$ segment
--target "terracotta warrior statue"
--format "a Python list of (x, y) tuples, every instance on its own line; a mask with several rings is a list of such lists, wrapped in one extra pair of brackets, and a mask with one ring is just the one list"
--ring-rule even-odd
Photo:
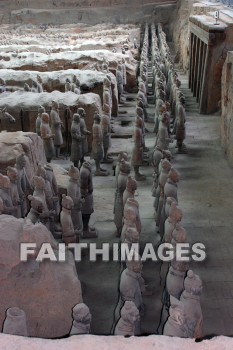
[(126, 188), (123, 194), (123, 205), (124, 207), (128, 198), (134, 198), (136, 190), (137, 190), (137, 183), (135, 179), (129, 175), (128, 176), (127, 182), (126, 184)]
[(178, 205), (177, 200), (176, 202), (175, 198), (171, 197), (167, 197), (166, 200), (164, 214), (165, 212), (165, 221), (168, 218), (170, 209), (172, 203), (176, 203), (174, 204)]
[(170, 298), (170, 302), (171, 304), (169, 310), (169, 317), (167, 321), (164, 326), (163, 335), (168, 336), (184, 338), (188, 338), (188, 331), (186, 322), (186, 318), (185, 309), (183, 303), (177, 299), (171, 296)]
[(51, 129), (49, 125), (49, 114), (45, 113), (42, 113), (41, 118), (40, 134), (43, 141), (44, 148), (46, 157), (48, 163), (50, 163), (52, 159), (53, 159), (55, 155), (54, 144), (53, 140), (55, 135), (53, 133), (52, 135)]
[(176, 203), (173, 202), (171, 205), (169, 212), (169, 217), (166, 219), (165, 224), (164, 242), (167, 243), (171, 243), (172, 239), (172, 235), (175, 229), (177, 224), (182, 220), (182, 213), (181, 209), (177, 207)]
[(71, 214), (72, 219), (74, 228), (77, 232), (79, 236), (82, 236), (83, 232), (83, 224), (81, 208), (82, 210), (82, 205), (84, 202), (84, 198), (83, 200), (81, 196), (80, 181), (80, 174), (78, 168), (77, 168), (72, 165), (71, 166), (68, 172), (69, 177), (70, 177), (67, 188), (67, 195), (71, 197), (73, 201), (73, 206)]
[(78, 242), (78, 238), (74, 229), (73, 223), (72, 221), (71, 214), (73, 206), (73, 202), (72, 198), (63, 194), (62, 197), (62, 210), (60, 215), (60, 219), (62, 230), (62, 236), (63, 242), (67, 245), (70, 243), (74, 243)]
[(183, 149), (183, 142), (185, 138), (185, 125), (186, 119), (185, 106), (184, 108), (185, 101), (184, 97), (180, 97), (177, 103), (177, 113), (174, 125), (173, 132), (176, 136), (178, 151), (180, 153), (182, 153)]
[(32, 188), (27, 175), (25, 167), (26, 165), (26, 157), (24, 153), (20, 154), (22, 155), (17, 156), (16, 161), (16, 168), (18, 173), (17, 180), (18, 191), (21, 204), (21, 214), (23, 218), (25, 217), (29, 209), (29, 205), (28, 201), (27, 196), (32, 193)]
[(42, 200), (38, 197), (37, 197), (30, 195), (29, 194), (28, 198), (30, 202), (31, 206), (29, 213), (27, 215), (27, 219), (30, 219), (33, 224), (35, 224), (41, 221), (43, 210), (43, 204)]
[(139, 168), (143, 163), (143, 144), (142, 125), (142, 119), (140, 118), (136, 118), (135, 123), (135, 127), (133, 136), (134, 144), (132, 155), (131, 163), (134, 169), (135, 174), (135, 178), (137, 181), (141, 181), (146, 179), (144, 175), (140, 174), (139, 169)]
[(79, 163), (84, 157), (82, 144), (84, 139), (85, 139), (85, 136), (81, 134), (80, 121), (80, 115), (77, 113), (76, 112), (73, 116), (73, 120), (71, 126), (71, 135), (72, 139), (71, 150), (71, 155), (70, 159), (74, 164), (74, 166), (78, 168), (79, 167)]
[(129, 226), (126, 228), (125, 235), (125, 239), (123, 243), (127, 243), (129, 247), (130, 248), (131, 248), (133, 243), (139, 243), (139, 233), (136, 228), (136, 225), (135, 227), (133, 226)]
[(135, 227), (140, 235), (142, 228), (140, 215), (139, 208), (139, 204), (137, 200), (133, 198), (128, 198), (125, 204), (124, 209), (124, 215), (123, 226), (121, 236), (121, 241), (123, 242), (125, 238), (126, 231), (128, 228), (129, 227)]
[(76, 304), (73, 308), (72, 312), (73, 322), (72, 327), (70, 332), (70, 336), (72, 335), (85, 334), (89, 334), (90, 332), (90, 325), (92, 317), (92, 316), (89, 309), (87, 305), (83, 303), (79, 303), (81, 304)]
[(95, 159), (96, 168), (95, 175), (98, 176), (105, 176), (109, 175), (108, 171), (102, 168), (101, 168), (100, 164), (103, 159), (104, 155), (103, 146), (103, 136), (101, 127), (100, 122), (101, 122), (101, 118), (99, 114), (96, 114), (94, 118), (94, 122), (92, 132), (93, 137), (92, 146), (92, 154), (94, 161)]
[(168, 179), (164, 187), (164, 190), (165, 198), (169, 197), (173, 197), (178, 203), (177, 193), (178, 187), (178, 183), (180, 179), (180, 175), (178, 171), (177, 171), (173, 168), (172, 167), (169, 173), (168, 178)]
[(104, 156), (102, 162), (105, 163), (111, 163), (113, 162), (113, 158), (108, 155), (108, 151), (111, 146), (111, 131), (110, 116), (109, 118), (110, 113), (110, 109), (109, 105), (105, 104), (103, 106), (103, 112), (104, 112), (101, 119), (101, 126), (103, 138), (103, 142)]
[(69, 78), (66, 78), (65, 87), (65, 92), (67, 92), (71, 91), (71, 82)]
[(136, 231), (139, 237), (139, 232), (137, 228), (137, 213), (133, 207), (129, 206), (128, 206), (124, 208), (123, 228), (122, 230), (121, 237), (121, 241), (123, 244), (126, 240), (126, 236), (128, 231), (132, 229)]
[(123, 85), (124, 81), (123, 79), (122, 68), (120, 64), (119, 63), (116, 71), (116, 77), (118, 92), (118, 99), (119, 103), (122, 102), (121, 99), (124, 89)]
[[(60, 202), (57, 187), (54, 191), (54, 175), (50, 168), (49, 167), (50, 171), (44, 165), (44, 167), (40, 164), (38, 164), (38, 167), (36, 175), (40, 176), (44, 179), (45, 183), (45, 189), (44, 189), (46, 200), (50, 215), (50, 229), (52, 233), (57, 233), (55, 234), (59, 236), (54, 238), (60, 238), (60, 232), (61, 230), (59, 218), (60, 210)], [(55, 181), (55, 185), (57, 185), (56, 183)]]
[(125, 60), (126, 59), (122, 58), (122, 68), (123, 80), (123, 84), (124, 90), (127, 84), (127, 80), (126, 67)]
[(60, 156), (60, 148), (63, 143), (63, 140), (61, 128), (63, 125), (59, 115), (59, 106), (57, 102), (53, 101), (52, 102), (52, 108), (50, 113), (51, 123), (51, 128), (53, 135), (54, 133), (54, 138), (55, 154), (56, 158), (59, 158)]
[(104, 80), (103, 85), (103, 106), (106, 105), (110, 106), (109, 107), (109, 117), (111, 120), (112, 103), (112, 94), (111, 85), (111, 81), (107, 76)]
[(184, 289), (184, 280), (186, 273), (188, 269), (188, 262), (180, 261), (176, 261), (176, 259), (174, 259), (171, 263), (166, 279), (166, 289), (169, 295), (179, 299)]
[(53, 216), (53, 212), (49, 211), (49, 210), (46, 199), (45, 190), (45, 180), (40, 176), (34, 176), (33, 180), (34, 184), (34, 189), (33, 196), (40, 199), (42, 203), (43, 208), (41, 217), (41, 221), (50, 231), (50, 218), (52, 214)]
[(96, 238), (97, 236), (97, 231), (95, 228), (91, 228), (89, 225), (90, 217), (93, 212), (94, 212), (93, 203), (93, 193), (92, 172), (91, 165), (90, 163), (85, 161), (82, 165), (81, 169), (80, 170), (80, 181), (81, 195), (83, 199), (84, 197), (84, 202), (81, 209), (82, 213), (83, 229), (83, 237), (86, 238)]
[(161, 168), (162, 166), (161, 172), (159, 176), (159, 191), (158, 204), (156, 208), (156, 214), (157, 212), (156, 219), (156, 225), (159, 229), (160, 225), (160, 221), (162, 216), (162, 212), (163, 210), (165, 197), (164, 192), (164, 188), (169, 175), (170, 170), (172, 165), (171, 164), (167, 159), (163, 159), (162, 161), (161, 159)]
[[(133, 259), (126, 261), (126, 269), (122, 273), (120, 279), (120, 289), (121, 305), (126, 301), (133, 301), (135, 305), (141, 314), (144, 310), (143, 299), (142, 301), (141, 281), (142, 263), (139, 255), (135, 252)], [(135, 326), (135, 335), (140, 335), (140, 326), (139, 321)]]
[(165, 112), (164, 112), (161, 118), (161, 120), (159, 124), (158, 133), (157, 145), (162, 149), (167, 151), (169, 143), (171, 140), (168, 133), (168, 125), (169, 121), (167, 116)]
[(185, 313), (186, 317), (186, 323), (188, 330), (188, 337), (197, 339), (203, 337), (203, 318), (201, 306), (200, 301), (202, 290), (202, 281), (198, 275), (194, 274), (192, 270), (189, 270), (185, 279), (184, 284), (185, 289), (182, 294), (180, 299), (184, 306)]
[(13, 203), (11, 195), (10, 190), (11, 185), (10, 180), (8, 176), (5, 176), (0, 173), (0, 196), (3, 202), (3, 213), (6, 214), (11, 215), (15, 215), (17, 208), (18, 207), (13, 206)]
[(88, 148), (87, 135), (90, 135), (91, 133), (88, 129), (87, 131), (85, 120), (86, 113), (84, 109), (79, 107), (77, 112), (80, 116), (80, 127), (81, 135), (85, 137), (82, 140), (82, 157), (80, 161), (81, 164), (81, 166), (84, 161), (84, 157), (88, 152)]
[[(162, 272), (164, 272), (164, 276), (167, 273), (166, 279), (166, 283), (165, 288), (163, 294), (163, 305), (160, 324), (159, 329), (161, 330), (167, 319), (170, 305), (170, 300), (171, 296), (179, 300), (182, 292), (184, 289), (184, 280), (189, 264), (188, 262), (180, 261), (176, 261), (176, 254), (173, 261), (172, 259), (172, 261), (168, 273), (165, 271), (168, 269), (168, 264), (164, 262), (162, 266), (166, 269)], [(161, 334), (161, 331), (158, 333)]]
[(115, 182), (117, 187), (117, 184), (118, 178), (120, 171), (120, 165), (122, 160), (127, 161), (129, 161), (128, 153), (124, 152), (120, 152), (118, 155), (117, 160), (117, 162), (115, 170)]
[(125, 301), (125, 302), (120, 312), (121, 317), (117, 323), (115, 328), (114, 335), (131, 336), (136, 335), (136, 327), (138, 327), (138, 323), (140, 319), (140, 314), (138, 309), (134, 303), (133, 301)]
[(9, 177), (10, 181), (10, 193), (12, 200), (13, 206), (16, 208), (15, 213), (11, 213), (17, 218), (21, 218), (21, 204), (19, 196), (18, 187), (18, 182), (17, 184), (18, 178), (18, 172), (16, 168), (17, 167), (12, 167), (8, 166), (7, 169), (7, 176)]
[(57, 200), (59, 196), (58, 190), (58, 186), (56, 178), (54, 174), (53, 168), (52, 168), (50, 164), (45, 164), (44, 166), (45, 172), (46, 170), (47, 179), (50, 183), (52, 191), (54, 202), (54, 208), (57, 216), (60, 212), (60, 205), (58, 200)]
[(123, 225), (123, 215), (124, 209), (123, 198), (123, 194), (126, 188), (129, 173), (130, 173), (131, 168), (129, 162), (122, 161), (120, 165), (120, 174), (119, 174), (117, 183), (115, 199), (114, 212), (114, 222), (116, 226), (117, 229), (116, 234), (117, 237), (120, 237)]
[(43, 106), (39, 106), (38, 109), (38, 114), (36, 120), (36, 133), (40, 136), (41, 136), (40, 129), (42, 119), (41, 121), (42, 112), (43, 113), (45, 112), (45, 108)]
[[(80, 94), (80, 83), (76, 75), (73, 75), (72, 82), (70, 83), (71, 91), (77, 93), (78, 94)], [(77, 91), (75, 92), (76, 87), (77, 88), (79, 88), (79, 92)]]

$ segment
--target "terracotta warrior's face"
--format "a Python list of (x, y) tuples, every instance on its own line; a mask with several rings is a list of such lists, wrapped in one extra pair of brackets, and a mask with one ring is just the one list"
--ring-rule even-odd
[(13, 180), (13, 182), (17, 180), (18, 176), (18, 175), (17, 171), (12, 171), (8, 170), (7, 172), (7, 176), (9, 177), (12, 182)]

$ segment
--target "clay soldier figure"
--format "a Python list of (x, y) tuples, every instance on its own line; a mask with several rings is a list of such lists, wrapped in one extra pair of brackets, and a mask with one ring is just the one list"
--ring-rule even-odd
[(143, 150), (144, 152), (148, 152), (149, 150), (150, 149), (145, 146), (145, 129), (144, 116), (143, 109), (140, 107), (136, 107), (136, 118), (140, 118), (141, 120), (142, 137), (143, 143)]
[(71, 82), (69, 78), (66, 78), (65, 88), (65, 92), (73, 91), (71, 89)]
[[(47, 172), (44, 167), (40, 164), (39, 163), (37, 171), (37, 175), (42, 177), (43, 178), (45, 182), (45, 185), (44, 189), (47, 206), (50, 212), (51, 213), (58, 214), (60, 214), (56, 212), (60, 209), (59, 203), (59, 199), (57, 194), (56, 196), (53, 191), (51, 183), (48, 176)], [(53, 220), (51, 216), (51, 226), (53, 221), (54, 223), (54, 218)], [(51, 230), (54, 231), (54, 230), (55, 229)]]
[(122, 103), (121, 99), (123, 92), (123, 82), (124, 84), (123, 78), (122, 69), (120, 64), (119, 64), (116, 71), (116, 77), (118, 92), (118, 99), (119, 103)]
[[(132, 259), (126, 261), (126, 269), (122, 273), (120, 279), (120, 289), (121, 305), (126, 301), (133, 301), (135, 305), (141, 314), (144, 310), (143, 299), (142, 301), (141, 280), (142, 264), (141, 260), (139, 256), (135, 251)], [(139, 320), (135, 326), (135, 335), (140, 335), (140, 325)]]
[(154, 119), (155, 124), (154, 131), (157, 134), (159, 130), (160, 120), (161, 122), (162, 116), (161, 118), (162, 114), (166, 111), (166, 109), (164, 101), (164, 95), (162, 91), (161, 91), (157, 99), (156, 100), (155, 116)]
[(121, 241), (122, 243), (125, 242), (126, 238), (127, 232), (132, 229), (137, 231), (139, 237), (140, 233), (138, 230), (137, 223), (137, 213), (133, 207), (131, 206), (125, 206), (124, 210), (123, 227), (121, 235)]
[(28, 179), (25, 168), (26, 164), (26, 158), (24, 153), (23, 153), (16, 158), (16, 167), (18, 174), (17, 180), (18, 190), (20, 200), (21, 204), (21, 214), (23, 218), (25, 217), (28, 211), (29, 207), (27, 197), (32, 192), (32, 188)]
[(124, 90), (127, 84), (127, 78), (126, 69), (125, 60), (126, 59), (122, 58), (122, 67), (123, 81), (123, 86)]
[(120, 165), (122, 160), (127, 161), (129, 160), (128, 155), (126, 152), (120, 152), (118, 155), (117, 162), (115, 170), (115, 182), (117, 187), (117, 184), (118, 178), (120, 171)]
[(21, 210), (19, 194), (18, 189), (17, 181), (18, 177), (18, 173), (16, 168), (8, 166), (7, 169), (7, 175), (9, 178), (11, 183), (10, 188), (10, 192), (12, 200), (13, 205), (16, 209), (15, 213), (13, 215), (17, 218), (21, 218)]
[(33, 81), (32, 84), (33, 88), (32, 86), (32, 91), (35, 91), (37, 93), (42, 93), (43, 91), (43, 89), (42, 84), (41, 84), (37, 81)]
[(199, 276), (194, 274), (192, 270), (189, 270), (185, 279), (184, 284), (185, 289), (182, 294), (180, 300), (184, 304), (184, 308), (186, 316), (186, 323), (188, 330), (188, 337), (191, 338), (199, 339), (203, 337), (203, 318), (201, 306), (200, 302), (200, 298), (202, 291), (202, 282)]
[(159, 198), (157, 210), (156, 225), (158, 227), (160, 226), (160, 222), (164, 205), (164, 188), (169, 175), (169, 173), (171, 169), (171, 164), (167, 159), (163, 159), (161, 162), (162, 168), (159, 178)]
[(95, 228), (91, 228), (89, 225), (90, 217), (93, 212), (94, 212), (93, 203), (93, 193), (92, 172), (91, 165), (90, 163), (85, 161), (82, 165), (81, 169), (80, 170), (80, 183), (81, 195), (84, 200), (81, 211), (82, 211), (83, 231), (83, 238), (96, 238), (97, 236), (97, 232)]
[(38, 109), (38, 115), (36, 119), (36, 131), (37, 135), (41, 136), (40, 132), (41, 120), (42, 113), (46, 112), (45, 111), (45, 108), (43, 106), (39, 106)]
[(73, 206), (73, 202), (72, 198), (63, 194), (62, 197), (62, 210), (60, 214), (60, 219), (62, 230), (62, 236), (63, 242), (67, 245), (70, 243), (74, 243), (78, 242), (78, 238), (74, 229), (73, 223), (72, 221), (71, 214)]
[(158, 176), (159, 172), (159, 166), (160, 162), (164, 157), (162, 149), (160, 147), (156, 146), (153, 152), (152, 157), (152, 165), (154, 168), (154, 176)]
[(127, 228), (125, 232), (125, 239), (123, 243), (127, 243), (129, 247), (130, 248), (131, 248), (133, 243), (139, 243), (139, 233), (135, 227), (130, 227), (131, 226), (127, 227)]
[(176, 203), (173, 202), (171, 205), (169, 212), (169, 217), (166, 219), (165, 224), (164, 242), (167, 243), (171, 243), (172, 239), (172, 235), (174, 231), (176, 226), (182, 219), (182, 210), (177, 207)]
[(175, 133), (177, 142), (178, 150), (179, 153), (182, 153), (183, 149), (183, 142), (185, 138), (185, 127), (186, 115), (184, 105), (185, 101), (184, 97), (180, 97), (179, 100), (177, 107), (177, 115), (175, 121), (174, 127), (174, 131), (173, 132)]
[(184, 280), (186, 273), (188, 269), (188, 263), (183, 261), (176, 261), (176, 257), (172, 261), (168, 272), (167, 274), (168, 264), (164, 262), (163, 265), (163, 275), (165, 276), (167, 272), (166, 281), (166, 286), (164, 290), (163, 297), (163, 304), (162, 315), (160, 325), (159, 329), (160, 328), (161, 329), (166, 321), (170, 304), (170, 298), (171, 296), (179, 300), (182, 292), (184, 288)]
[[(42, 211), (39, 216), (40, 222), (46, 226), (48, 230), (50, 230), (53, 234), (53, 227), (51, 224), (51, 219), (54, 215), (54, 211), (52, 210), (49, 211), (47, 204), (45, 192), (45, 180), (40, 176), (34, 176), (33, 181), (34, 185), (34, 189), (33, 196), (34, 197), (42, 203)], [(32, 201), (32, 197), (28, 196), (28, 199)], [(34, 211), (32, 214), (36, 216), (37, 215)], [(39, 212), (41, 211), (40, 204), (39, 206)]]
[(83, 303), (79, 303), (81, 304), (76, 304), (73, 308), (72, 312), (73, 322), (72, 327), (70, 332), (70, 336), (72, 335), (85, 334), (89, 334), (90, 332), (90, 325), (92, 317), (92, 316), (89, 309), (87, 305)]
[(110, 106), (109, 107), (109, 118), (111, 119), (112, 101), (112, 95), (111, 84), (111, 80), (106, 77), (103, 82), (103, 106), (106, 105)]
[(82, 143), (85, 138), (85, 136), (81, 134), (80, 123), (80, 115), (77, 113), (76, 112), (73, 116), (73, 120), (71, 126), (71, 135), (72, 139), (71, 150), (71, 155), (70, 159), (74, 164), (74, 166), (78, 168), (79, 164), (79, 161), (84, 158)]
[(168, 179), (164, 187), (165, 200), (168, 197), (173, 197), (178, 203), (177, 193), (178, 187), (178, 183), (180, 179), (180, 175), (178, 171), (177, 171), (173, 168), (172, 167), (169, 173), (168, 178)]
[(125, 302), (120, 312), (121, 317), (117, 323), (115, 328), (114, 335), (131, 336), (135, 335), (135, 327), (138, 323), (140, 319), (140, 314), (138, 309), (134, 303), (133, 301), (125, 301)]
[(127, 180), (126, 187), (126, 188), (123, 194), (123, 205), (124, 207), (128, 198), (134, 198), (135, 194), (135, 192), (137, 189), (137, 183), (135, 179), (129, 175)]
[(81, 90), (80, 85), (81, 87), (80, 81), (77, 79), (75, 84), (74, 93), (78, 95), (82, 94), (81, 93)]
[(51, 123), (51, 128), (52, 132), (54, 135), (54, 140), (55, 152), (56, 158), (59, 158), (60, 156), (60, 148), (63, 143), (63, 139), (62, 135), (61, 128), (63, 125), (59, 115), (59, 106), (57, 102), (53, 101), (52, 102), (52, 108), (50, 113)]
[(38, 73), (37, 75), (37, 88), (39, 93), (42, 93), (43, 91), (43, 84), (42, 86), (43, 82), (40, 75)]
[(52, 159), (53, 159), (55, 154), (53, 138), (54, 138), (54, 134), (52, 134), (51, 129), (49, 125), (49, 114), (45, 113), (42, 113), (41, 118), (40, 134), (43, 141), (46, 158), (48, 163), (50, 163)]
[(120, 173), (118, 177), (118, 181), (117, 184), (115, 201), (114, 212), (114, 222), (116, 226), (117, 229), (116, 234), (117, 237), (120, 237), (123, 225), (123, 214), (124, 210), (123, 197), (124, 190), (125, 191), (129, 173), (130, 173), (130, 165), (128, 162), (122, 161), (120, 165)]
[(88, 129), (87, 131), (85, 120), (86, 113), (84, 109), (79, 107), (77, 112), (80, 116), (80, 127), (81, 135), (85, 136), (84, 137), (82, 140), (82, 155), (83, 155), (80, 161), (81, 164), (81, 166), (84, 161), (84, 157), (88, 152), (88, 148), (87, 135), (90, 135), (91, 133)]
[(47, 178), (50, 183), (53, 195), (54, 203), (54, 208), (57, 216), (60, 212), (60, 207), (59, 200), (57, 200), (59, 196), (58, 189), (58, 187), (55, 175), (54, 176), (53, 168), (48, 164), (44, 165), (44, 167), (46, 171)]
[(104, 155), (103, 146), (103, 136), (100, 123), (101, 122), (101, 118), (99, 114), (94, 115), (94, 122), (92, 132), (93, 137), (92, 146), (92, 154), (94, 161), (95, 159), (96, 168), (95, 175), (98, 176), (105, 176), (109, 175), (108, 171), (100, 167), (100, 164), (102, 160)]
[(181, 261), (177, 261), (174, 259), (171, 263), (166, 279), (166, 290), (168, 294), (178, 299), (180, 299), (180, 297), (184, 289), (184, 283), (185, 275), (188, 269), (188, 263), (186, 262)]
[(13, 206), (13, 203), (10, 191), (10, 187), (11, 185), (10, 180), (8, 176), (5, 176), (0, 173), (0, 196), (3, 202), (3, 208), (4, 206), (3, 213), (6, 214), (11, 215), (15, 215), (15, 214), (17, 207)]
[(78, 168), (77, 168), (72, 165), (71, 164), (70, 170), (69, 168), (68, 174), (70, 177), (67, 188), (67, 195), (71, 197), (73, 201), (74, 206), (73, 206), (71, 214), (72, 219), (74, 228), (77, 233), (81, 236), (83, 232), (83, 225), (81, 207), (82, 209), (82, 204), (84, 201), (81, 196), (80, 181), (80, 174)]
[(40, 222), (43, 211), (43, 205), (42, 200), (38, 197), (34, 197), (36, 196), (29, 195), (28, 198), (31, 204), (31, 208), (28, 214), (27, 215), (27, 219), (30, 219), (33, 224)]
[(104, 104), (103, 108), (104, 114), (102, 115), (101, 122), (101, 126), (103, 138), (103, 145), (104, 153), (104, 157), (102, 161), (104, 163), (111, 163), (113, 162), (113, 158), (111, 158), (108, 154), (108, 150), (111, 146), (111, 133), (110, 116), (109, 118), (110, 110), (109, 105)]
[[(125, 204), (124, 209), (124, 225), (122, 230), (121, 239), (123, 241), (124, 241), (125, 235), (125, 230), (128, 228), (126, 227), (131, 225), (134, 226), (134, 224), (136, 228), (140, 235), (142, 226), (141, 225), (141, 221), (139, 209), (139, 205), (138, 201), (134, 198), (128, 198)], [(128, 212), (128, 209), (130, 208), (134, 211), (135, 215), (134, 214), (133, 216), (131, 211)], [(126, 220), (127, 216), (127, 214), (129, 214), (128, 217), (129, 216), (128, 220)]]
[(185, 309), (183, 303), (171, 296), (170, 301), (171, 305), (169, 309), (169, 317), (167, 321), (164, 326), (163, 335), (168, 336), (184, 338), (188, 338), (188, 331), (186, 321)]
[(80, 82), (76, 76), (74, 74), (72, 81), (71, 85), (70, 83), (71, 89), (71, 91), (79, 95), (80, 95), (81, 91), (80, 93)]
[(168, 132), (168, 125), (169, 121), (167, 116), (166, 113), (163, 113), (161, 120), (159, 124), (158, 137), (158, 145), (161, 149), (166, 150), (168, 149), (169, 142), (171, 141)]
[(135, 123), (134, 133), (133, 135), (134, 145), (132, 153), (132, 156), (131, 163), (134, 169), (135, 174), (135, 178), (138, 182), (139, 181), (145, 180), (145, 176), (141, 174), (140, 175), (139, 168), (143, 162), (143, 143), (142, 126), (142, 122), (141, 118), (136, 118)]

